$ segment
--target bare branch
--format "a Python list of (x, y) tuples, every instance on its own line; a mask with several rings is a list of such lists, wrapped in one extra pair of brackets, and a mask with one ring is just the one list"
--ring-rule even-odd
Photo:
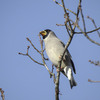
[(86, 33), (86, 32), (83, 31), (78, 24), (76, 24), (77, 28), (83, 33), (85, 37), (93, 43), (99, 45), (100, 47), (100, 43), (97, 42), (91, 39)]
[(84, 32), (83, 31), (80, 27), (80, 26), (77, 25), (78, 29), (83, 33), (85, 37), (93, 43), (99, 45), (100, 47), (100, 43), (97, 42), (93, 40)]
[(78, 19), (79, 13), (79, 11), (81, 0), (79, 0), (79, 3), (77, 8), (77, 12), (76, 19), (74, 24), (73, 31), (75, 31), (75, 29), (78, 24), (79, 18)]
[(96, 66), (100, 66), (100, 62), (98, 61), (94, 61), (96, 62), (89, 60), (90, 63), (96, 65)]
[[(84, 17), (82, 11), (81, 4), (80, 2), (80, 8), (79, 9), (81, 13), (83, 23), (84, 31), (83, 33), (82, 29), (77, 25), (77, 26), (81, 32), (85, 35), (86, 38), (87, 36), (87, 40), (88, 38), (91, 42), (96, 44), (100, 46), (100, 43), (98, 43), (90, 38), (86, 33), (86, 29)], [(79, 1), (81, 2), (81, 0)]]
[[(72, 11), (67, 8), (65, 8), (66, 10), (74, 14), (74, 15), (78, 15), (76, 13)], [(64, 6), (62, 5), (55, 0), (53, 0), (55, 3), (62, 7)]]
[(90, 79), (88, 79), (88, 82), (96, 83), (100, 83), (100, 81), (94, 81)]
[[(60, 74), (60, 69), (57, 73), (57, 77), (55, 83), (55, 100), (59, 100), (59, 86)], [(60, 68), (60, 61), (59, 64), (58, 68)]]
[[(61, 0), (62, 2), (63, 7), (64, 11), (65, 12), (64, 17), (66, 21), (65, 22), (65, 26), (67, 31), (70, 37), (69, 29), (70, 29), (71, 33), (73, 33), (73, 31), (71, 23), (69, 19), (69, 13), (67, 13), (64, 2), (65, 1)], [(69, 28), (66, 26), (68, 26), (67, 23), (68, 21), (69, 25)]]
[(25, 56), (27, 56), (34, 62), (40, 65), (44, 65), (43, 66), (45, 65), (35, 60), (30, 56), (28, 52), (29, 52), (29, 46), (27, 46), (27, 53), (26, 54), (22, 53), (19, 52), (18, 54)]
[[(100, 29), (100, 27), (98, 28), (97, 28), (93, 30), (86, 32), (86, 34), (94, 32)], [(82, 32), (75, 32), (75, 34), (82, 34)]]
[(65, 26), (65, 24), (55, 24), (58, 26)]
[[(32, 46), (38, 53), (42, 55), (40, 51), (35, 47), (29, 38), (25, 38), (28, 40), (26, 41), (29, 41)], [(45, 60), (47, 60), (49, 59), (44, 57)], [(44, 48), (43, 53), (45, 50)]]
[(84, 31), (86, 34), (86, 29), (84, 17), (82, 10), (81, 4), (80, 2), (80, 7), (79, 8), (81, 15), (83, 23)]
[(45, 67), (49, 73), (51, 77), (52, 75), (54, 79), (54, 83), (55, 81), (55, 74), (51, 72), (45, 62), (45, 60), (48, 60), (48, 58), (45, 58), (43, 53), (44, 53), (45, 48), (43, 51), (43, 41), (41, 40), (40, 33), (39, 36), (40, 42), (41, 48), (41, 52), (35, 47), (29, 38), (26, 39), (31, 43), (31, 44), (34, 49), (42, 56), (42, 62), (44, 63), (41, 63), (33, 59), (29, 54), (29, 50), (30, 46), (27, 46), (27, 50), (26, 54), (22, 53), (19, 52), (18, 54), (25, 56), (27, 56), (34, 62)]
[(37, 52), (41, 54), (41, 53), (33, 44), (29, 38), (25, 38), (28, 40), (26, 41), (29, 41), (32, 46)]
[[(95, 27), (96, 29), (97, 27), (95, 23), (94, 19), (90, 18), (92, 17), (87, 16), (87, 18), (91, 20), (93, 23)], [(100, 38), (100, 33), (97, 29), (97, 32)]]

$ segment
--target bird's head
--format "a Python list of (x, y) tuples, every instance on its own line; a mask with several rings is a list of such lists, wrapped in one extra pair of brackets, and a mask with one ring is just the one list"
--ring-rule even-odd
[(51, 31), (50, 29), (48, 29), (38, 32), (42, 35), (43, 39), (45, 39)]

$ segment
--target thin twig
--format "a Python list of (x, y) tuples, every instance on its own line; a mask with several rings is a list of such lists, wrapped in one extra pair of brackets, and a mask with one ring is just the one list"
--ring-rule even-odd
[[(74, 14), (74, 15), (78, 15), (76, 13), (72, 11), (67, 8), (65, 8), (66, 10)], [(64, 6), (62, 5), (55, 0), (53, 0), (55, 3), (62, 7)]]
[[(92, 17), (87, 16), (87, 18), (91, 20), (94, 25), (95, 28), (97, 28), (96, 24), (95, 23), (94, 19), (90, 18)], [(100, 38), (100, 33), (97, 29), (97, 32)]]
[[(100, 27), (98, 28), (97, 28), (93, 30), (86, 32), (86, 34), (94, 32), (100, 29)], [(75, 34), (82, 34), (82, 32), (75, 32)]]
[[(71, 23), (69, 19), (69, 13), (67, 13), (64, 2), (64, 0), (61, 0), (64, 11), (65, 15), (64, 13), (64, 18), (66, 19), (65, 24), (66, 29), (70, 37), (69, 29), (70, 29), (71, 33), (73, 33), (73, 31)], [(68, 21), (69, 25), (69, 28), (66, 26), (68, 26), (67, 23)]]
[(77, 25), (77, 28), (83, 33), (85, 37), (93, 43), (99, 45), (100, 47), (100, 43), (97, 42), (93, 40), (84, 32), (83, 31), (80, 27), (81, 26)]
[(30, 56), (28, 52), (29, 52), (29, 46), (27, 46), (27, 53), (26, 54), (22, 53), (19, 52), (18, 54), (25, 56), (27, 56), (34, 62), (40, 65), (44, 65), (43, 66), (45, 65), (35, 60)]
[[(86, 34), (86, 30), (84, 17), (82, 12), (81, 3), (80, 6), (80, 10), (82, 18), (84, 30), (84, 33), (81, 28), (77, 25), (78, 27), (85, 36), (86, 38), (87, 36), (87, 40), (88, 38), (91, 42), (96, 44), (100, 46), (100, 43), (98, 43), (93, 40)], [(95, 24), (93, 20), (94, 26)], [(95, 27), (97, 28), (96, 25)]]
[[(97, 42), (93, 40), (86, 34), (86, 32), (83, 31), (78, 24), (76, 24), (77, 27), (84, 35), (87, 39), (90, 40), (92, 43), (94, 43), (100, 46), (100, 43)], [(84, 17), (82, 16), (83, 19), (83, 23), (84, 23)], [(87, 30), (84, 28), (85, 31)], [(81, 0), (80, 0), (80, 3), (81, 3)], [(82, 13), (82, 11), (81, 12)], [(80, 10), (81, 10), (81, 9)], [(85, 27), (85, 26), (84, 26)]]
[(88, 82), (96, 83), (100, 83), (100, 81), (96, 81), (89, 79), (88, 78)]
[(29, 54), (29, 50), (30, 46), (27, 46), (27, 50), (26, 54), (22, 53), (19, 52), (18, 54), (25, 56), (27, 56), (34, 62), (40, 65), (45, 66), (45, 67), (51, 76), (53, 76), (54, 80), (55, 83), (55, 74), (51, 72), (45, 62), (45, 60), (48, 60), (48, 58), (45, 58), (43, 53), (44, 53), (45, 48), (44, 50), (43, 47), (43, 41), (41, 39), (40, 34), (39, 36), (41, 47), (41, 52), (35, 47), (29, 38), (26, 39), (31, 43), (31, 44), (34, 49), (42, 56), (42, 62), (44, 63), (41, 63), (33, 59)]
[[(28, 40), (26, 41), (29, 41), (33, 48), (40, 54), (42, 53), (34, 46), (34, 45), (29, 38), (25, 38)], [(48, 58), (46, 58), (43, 56), (45, 60), (48, 60)], [(45, 50), (44, 48), (43, 53)]]
[(65, 26), (65, 24), (55, 24), (58, 26)]
[(83, 24), (84, 30), (85, 34), (86, 33), (86, 29), (84, 17), (82, 10), (81, 3), (80, 4), (80, 8), (79, 8), (81, 15)]
[(89, 60), (90, 63), (96, 65), (96, 66), (100, 66), (100, 61), (94, 61), (96, 62)]
[[(67, 14), (68, 16), (67, 17), (65, 17), (66, 16), (66, 14), (64, 14), (64, 18), (65, 18), (65, 25), (68, 35), (70, 36), (70, 33), (69, 30), (71, 30), (72, 27), (69, 26), (69, 25), (67, 25), (67, 22), (71, 23), (69, 21), (69, 15)], [(67, 13), (67, 12), (66, 12)]]
[[(78, 19), (79, 13), (79, 11), (81, 0), (79, 0), (79, 3), (77, 9), (77, 13), (74, 26), (73, 29), (74, 33), (75, 31), (75, 29), (78, 24), (79, 18)], [(71, 21), (72, 21), (72, 20), (71, 19)]]
[(32, 46), (37, 52), (41, 54), (41, 53), (33, 44), (29, 38), (25, 38), (28, 40), (26, 41), (29, 41)]
[[(63, 57), (67, 49), (71, 42), (74, 35), (74, 32), (76, 25), (74, 25), (73, 30), (71, 27), (71, 33), (68, 41), (65, 47), (65, 49), (62, 55), (61, 60), (62, 62), (63, 58)], [(74, 22), (77, 22), (79, 13), (79, 10), (77, 10), (77, 12), (76, 21)], [(65, 13), (66, 13), (64, 3), (64, 1), (62, 0), (62, 5), (63, 3)], [(71, 25), (71, 24), (70, 23), (70, 25)]]

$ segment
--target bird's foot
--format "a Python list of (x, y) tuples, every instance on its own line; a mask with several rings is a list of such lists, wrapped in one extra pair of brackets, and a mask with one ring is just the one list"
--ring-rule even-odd
[(57, 72), (62, 71), (63, 71), (63, 67), (59, 68), (58, 66), (56, 69)]

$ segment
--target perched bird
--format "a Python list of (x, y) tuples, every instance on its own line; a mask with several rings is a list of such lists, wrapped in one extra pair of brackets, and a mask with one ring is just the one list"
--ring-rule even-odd
[[(59, 39), (57, 37), (54, 32), (49, 29), (47, 29), (40, 32), (41, 36), (42, 35), (45, 46), (46, 52), (49, 58), (53, 64), (53, 66), (54, 64), (57, 69), (59, 61), (59, 60), (64, 51), (65, 47), (64, 43)], [(60, 70), (68, 79), (70, 83), (70, 87), (72, 88), (72, 87), (77, 85), (77, 84), (74, 79), (73, 75), (73, 71), (76, 75), (76, 72), (75, 67), (70, 54), (68, 50), (67, 49), (63, 58), (61, 66), (61, 70)]]

